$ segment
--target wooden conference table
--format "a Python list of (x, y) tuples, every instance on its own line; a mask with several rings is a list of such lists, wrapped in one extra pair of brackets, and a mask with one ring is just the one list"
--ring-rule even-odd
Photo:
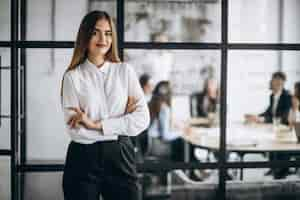
[[(276, 153), (281, 152), (300, 153), (300, 145), (297, 141), (296, 135), (294, 131), (285, 126), (281, 125), (274, 128), (272, 124), (246, 124), (242, 122), (232, 122), (227, 125), (226, 151), (229, 152), (234, 152), (238, 154), (242, 162), (246, 153), (268, 153), (272, 152)], [(208, 127), (209, 120), (202, 118), (191, 118), (188, 123), (192, 126), (190, 133), (182, 135), (182, 138), (186, 141), (185, 150), (185, 161), (189, 162), (189, 144), (192, 144), (196, 146), (212, 152), (219, 152), (220, 134), (220, 127)], [(241, 169), (240, 179), (243, 180), (243, 170)]]

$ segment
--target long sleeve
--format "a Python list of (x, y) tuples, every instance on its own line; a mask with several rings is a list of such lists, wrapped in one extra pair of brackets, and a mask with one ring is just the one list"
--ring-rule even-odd
[(64, 119), (66, 128), (68, 133), (71, 135), (72, 139), (78, 142), (85, 143), (90, 143), (100, 136), (100, 132), (99, 131), (86, 129), (85, 127), (81, 126), (77, 128), (70, 128), (70, 126), (66, 123), (69, 121), (70, 117), (74, 115), (76, 112), (69, 109), (69, 108), (74, 107), (80, 108), (80, 105), (78, 96), (75, 89), (74, 82), (69, 72), (64, 75), (63, 83), (62, 92), (63, 90), (62, 101), (62, 108), (64, 115)]
[[(283, 89), (282, 93), (277, 101), (278, 101), (275, 112), (275, 116), (281, 118), (281, 123), (286, 124), (288, 124), (288, 117), (291, 106), (291, 96), (288, 91), (284, 90)], [(260, 114), (260, 116), (263, 116), (265, 120), (266, 123), (272, 123), (273, 119), (273, 115), (274, 115), (272, 110), (273, 108), (273, 104), (275, 103), (274, 96), (275, 95), (271, 95), (270, 100), (270, 104), (268, 108), (264, 113)]]
[(173, 140), (179, 137), (180, 134), (175, 130), (174, 131), (171, 127), (171, 112), (169, 107), (165, 105), (163, 105), (159, 114), (158, 125), (158, 130), (160, 134), (164, 140), (169, 141)]
[(127, 75), (128, 83), (128, 95), (134, 97), (137, 101), (137, 108), (134, 112), (123, 115), (119, 117), (108, 118), (103, 120), (102, 123), (103, 135), (121, 135), (136, 136), (148, 127), (150, 122), (150, 116), (147, 104), (145, 100), (144, 94), (140, 85), (136, 74), (132, 67), (127, 64), (121, 67), (125, 67), (125, 75)]
[(76, 107), (79, 108), (79, 101), (75, 91), (74, 84), (71, 77), (69, 73), (64, 74), (63, 83), (62, 92), (63, 90), (62, 99), (62, 106), (64, 113), (65, 118), (65, 122), (67, 123), (72, 115), (76, 113), (68, 108), (74, 107), (72, 108)]

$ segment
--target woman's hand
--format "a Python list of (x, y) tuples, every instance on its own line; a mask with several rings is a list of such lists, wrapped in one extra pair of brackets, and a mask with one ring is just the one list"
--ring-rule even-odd
[(259, 119), (259, 117), (255, 115), (250, 114), (246, 114), (245, 117), (245, 122), (248, 123), (257, 123), (261, 122)]
[(100, 127), (101, 128), (99, 121), (95, 122), (88, 118), (86, 112), (78, 108), (70, 108), (70, 110), (74, 111), (77, 113), (73, 115), (68, 122), (68, 126), (69, 124), (71, 128), (75, 128), (79, 127), (80, 124), (84, 126), (85, 128), (90, 129), (96, 129)]
[(128, 99), (126, 107), (125, 114), (131, 113), (135, 111), (137, 107), (137, 98), (136, 100), (133, 96), (129, 96)]

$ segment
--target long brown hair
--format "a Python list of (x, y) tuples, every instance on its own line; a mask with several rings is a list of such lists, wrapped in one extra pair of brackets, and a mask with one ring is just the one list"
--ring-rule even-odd
[(148, 104), (150, 113), (150, 123), (152, 123), (154, 119), (158, 118), (159, 117), (159, 113), (161, 109), (162, 104), (164, 103), (171, 107), (171, 87), (169, 82), (167, 81), (160, 81), (156, 86), (153, 91), (151, 100), (150, 101)]
[(81, 22), (77, 36), (74, 49), (73, 54), (70, 65), (68, 67), (65, 72), (63, 76), (61, 87), (61, 97), (63, 94), (62, 90), (63, 86), (63, 82), (65, 73), (76, 68), (76, 67), (84, 62), (87, 57), (88, 53), (88, 46), (97, 21), (103, 19), (107, 20), (109, 23), (111, 27), (112, 33), (112, 42), (111, 46), (109, 50), (105, 56), (105, 60), (110, 60), (108, 61), (117, 63), (121, 61), (120, 60), (118, 53), (117, 36), (116, 29), (114, 23), (112, 19), (107, 12), (103, 11), (93, 11), (84, 16), (84, 17)]

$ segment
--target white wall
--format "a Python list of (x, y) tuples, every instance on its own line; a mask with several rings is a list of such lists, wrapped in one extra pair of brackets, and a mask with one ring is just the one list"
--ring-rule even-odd
[[(300, 15), (300, 11), (299, 13), (300, 5), (300, 1), (298, 0), (285, 0), (283, 8), (284, 8), (283, 13), (284, 13), (283, 24), (283, 42), (292, 43), (299, 43), (300, 41), (300, 19), (299, 21)], [(294, 82), (299, 81), (300, 81), (300, 52), (294, 51), (284, 51), (282, 57), (282, 66), (284, 71), (289, 74), (288, 80), (287, 83), (288, 88), (292, 89), (293, 87)]]
[(6, 41), (10, 40), (10, 22), (11, 24), (10, 17), (10, 1), (8, 0), (0, 0), (0, 23), (1, 27), (0, 32), (0, 41)]
[[(73, 49), (29, 49), (27, 52), (27, 86), (28, 84), (27, 93), (27, 155), (29, 160), (62, 160), (65, 158), (66, 148), (69, 141), (69, 138), (65, 131), (63, 121), (63, 116), (60, 107), (60, 87), (62, 75), (70, 61)], [(56, 1), (55, 14), (55, 40), (60, 40), (75, 41), (77, 32), (82, 18), (87, 12), (87, 4), (86, 0), (75, 1), (68, 0)], [(50, 16), (51, 10), (51, 0), (28, 0), (28, 11), (29, 15), (28, 22), (28, 40), (51, 40), (51, 20)], [(54, 59), (52, 61), (52, 54)]]
[[(278, 56), (278, 52), (272, 51), (251, 51), (235, 50), (228, 53), (228, 116), (229, 120), (242, 120), (245, 113), (260, 113), (267, 107), (269, 93), (268, 86), (271, 74), (279, 69)], [(278, 12), (279, 0), (232, 0), (229, 4), (229, 42), (258, 42), (278, 42)]]
[[(0, 86), (2, 91), (1, 96), (1, 115), (10, 115), (10, 71), (8, 70), (1, 70), (1, 81)], [(0, 0), (0, 26), (1, 24), (0, 33), (0, 41), (9, 41), (10, 39), (10, 1), (4, 0)], [(10, 147), (10, 120), (8, 119), (1, 119), (0, 136), (0, 148), (5, 149), (9, 149)], [(0, 48), (1, 64), (1, 66), (10, 66), (10, 49), (8, 48)]]

